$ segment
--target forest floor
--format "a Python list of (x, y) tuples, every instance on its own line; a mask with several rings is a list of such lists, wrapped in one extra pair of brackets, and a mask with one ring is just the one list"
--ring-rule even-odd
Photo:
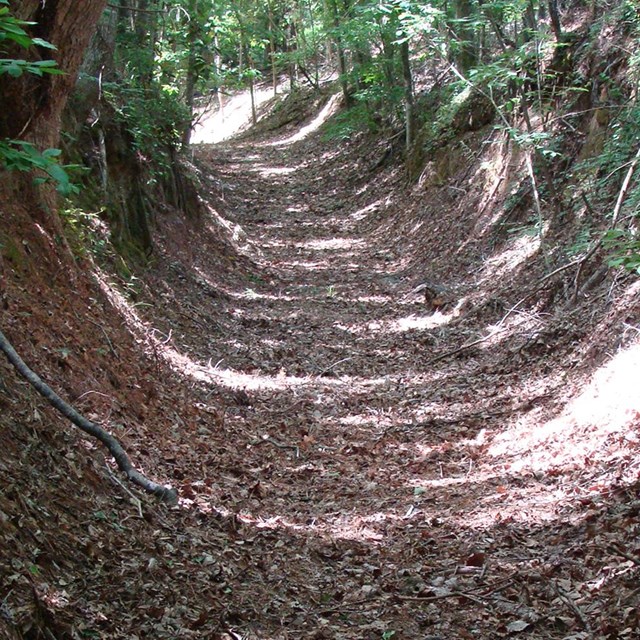
[[(123, 489), (117, 509), (108, 491), (93, 499), (83, 492), (87, 517), (77, 517), (78, 502), (56, 519), (68, 541), (52, 543), (63, 579), (38, 597), (69, 624), (52, 632), (57, 638), (437, 639), (521, 637), (534, 638), (633, 638), (639, 633), (639, 397), (638, 297), (634, 282), (611, 280), (576, 305), (515, 304), (539, 283), (527, 237), (490, 243), (459, 223), (464, 208), (458, 194), (407, 187), (402, 169), (377, 162), (384, 149), (324, 140), (317, 131), (294, 141), (292, 130), (197, 148), (202, 178), (210, 190), (209, 217), (195, 223), (160, 217), (161, 241), (137, 302), (121, 313), (151, 362), (128, 396), (137, 398), (145, 435), (125, 434), (134, 459), (146, 456), (155, 474), (177, 484), (181, 503), (173, 508), (131, 501)], [(415, 288), (428, 281), (443, 287), (447, 305), (434, 309)], [(220, 249), (224, 233), (238, 251)]]

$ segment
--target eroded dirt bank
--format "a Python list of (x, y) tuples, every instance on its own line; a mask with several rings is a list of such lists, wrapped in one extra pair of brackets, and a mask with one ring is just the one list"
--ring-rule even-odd
[[(635, 388), (640, 359), (635, 343), (638, 320), (637, 292), (630, 281), (610, 279), (571, 305), (571, 274), (560, 273), (541, 294), (513, 309), (545, 274), (530, 236), (491, 235), (491, 211), (501, 203), (494, 186), (504, 181), (479, 169), (486, 156), (459, 168), (445, 187), (423, 183), (407, 189), (401, 168), (376, 168), (381, 152), (354, 144), (338, 147), (315, 134), (293, 143), (278, 137), (198, 149), (215, 205), (234, 221), (226, 229), (241, 253), (212, 249), (219, 232), (208, 219), (195, 226), (162, 218), (164, 238), (136, 303), (112, 300), (111, 320), (116, 309), (128, 334), (138, 338), (139, 368), (116, 404), (134, 404), (140, 431), (122, 432), (137, 457), (180, 489), (181, 505), (172, 509), (145, 502), (139, 509), (119, 484), (104, 492), (99, 454), (92, 453), (88, 472), (83, 452), (60, 437), (42, 469), (61, 469), (56, 487), (41, 480), (25, 500), (23, 488), (39, 469), (32, 449), (50, 451), (41, 435), (24, 436), (12, 425), (14, 458), (30, 461), (2, 500), (5, 539), (19, 540), (20, 563), (8, 576), (7, 615), (19, 619), (15, 596), (24, 593), (30, 552), (35, 598), (45, 613), (37, 624), (59, 637), (142, 638), (494, 638), (521, 633), (533, 638), (633, 637), (637, 630), (637, 404)], [(442, 287), (445, 305), (436, 311), (415, 288), (428, 281)], [(26, 400), (8, 400), (8, 406), (29, 419)], [(33, 527), (31, 544), (18, 532), (20, 500), (23, 526)], [(113, 401), (93, 409), (108, 421)], [(124, 358), (132, 360), (136, 347), (129, 336)]]

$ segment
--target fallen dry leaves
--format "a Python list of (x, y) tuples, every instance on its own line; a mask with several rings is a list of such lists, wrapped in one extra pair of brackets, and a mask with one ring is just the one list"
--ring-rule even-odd
[[(93, 419), (101, 419), (127, 444), (135, 461), (179, 488), (181, 503), (172, 510), (122, 484), (94, 444), (80, 439), (2, 364), (0, 533), (5, 551), (0, 555), (0, 622), (9, 638), (315, 638), (319, 639), (632, 638), (639, 634), (638, 408), (630, 404), (623, 418), (578, 419), (568, 408), (610, 348), (632, 349), (638, 317), (638, 303), (627, 282), (608, 281), (608, 298), (596, 297), (573, 307), (536, 300), (503, 319), (541, 270), (535, 256), (524, 251), (516, 269), (501, 271), (518, 243), (473, 235), (477, 175), (465, 169), (469, 199), (453, 198), (447, 188), (407, 189), (399, 169), (373, 169), (379, 150), (354, 141), (339, 148), (315, 135), (292, 145), (257, 139), (198, 151), (203, 180), (209, 187), (210, 217), (191, 223), (163, 213), (154, 265), (142, 277), (138, 306), (103, 293), (88, 307), (90, 283), (71, 300), (59, 281), (37, 301), (14, 269), (5, 273), (10, 302), (2, 317), (3, 329), (18, 336), (23, 356)], [(412, 290), (426, 278), (446, 283), (462, 304), (446, 312), (429, 310)], [(440, 355), (487, 336), (474, 346), (427, 365)]]

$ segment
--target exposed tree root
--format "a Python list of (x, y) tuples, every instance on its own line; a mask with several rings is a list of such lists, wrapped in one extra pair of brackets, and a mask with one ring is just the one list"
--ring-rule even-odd
[(145, 490), (159, 497), (163, 501), (173, 505), (177, 500), (177, 491), (173, 488), (161, 485), (149, 479), (134, 468), (128, 455), (118, 440), (97, 424), (86, 419), (60, 397), (35, 373), (27, 366), (1, 331), (0, 332), (0, 349), (15, 368), (49, 403), (81, 430), (103, 443), (115, 460), (118, 467), (132, 482)]

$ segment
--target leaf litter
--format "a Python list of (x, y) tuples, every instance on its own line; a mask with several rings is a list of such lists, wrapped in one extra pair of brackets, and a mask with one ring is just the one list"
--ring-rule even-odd
[[(541, 262), (525, 253), (524, 267), (500, 274), (505, 259), (482, 236), (473, 236), (473, 200), (455, 199), (446, 188), (408, 188), (398, 167), (378, 165), (381, 150), (357, 138), (339, 148), (317, 135), (283, 145), (272, 134), (197, 150), (209, 215), (194, 223), (163, 214), (153, 267), (141, 276), (140, 306), (99, 296), (89, 309), (78, 301), (94, 286), (80, 281), (75, 301), (56, 283), (38, 307), (15, 269), (4, 276), (11, 303), (2, 318), (23, 351), (85, 411), (109, 424), (139, 462), (179, 488), (180, 505), (169, 509), (125, 486), (98, 449), (72, 432), (3, 366), (0, 531), (6, 551), (0, 557), (0, 630), (33, 638), (396, 638), (632, 638), (638, 635), (638, 513), (638, 409), (632, 383), (640, 361), (637, 350), (638, 297), (633, 282), (611, 276), (593, 296), (573, 308), (541, 295), (498, 324), (544, 271)], [(433, 310), (413, 290), (426, 280), (447, 285), (456, 307)], [(489, 336), (434, 363), (435, 358)]]

